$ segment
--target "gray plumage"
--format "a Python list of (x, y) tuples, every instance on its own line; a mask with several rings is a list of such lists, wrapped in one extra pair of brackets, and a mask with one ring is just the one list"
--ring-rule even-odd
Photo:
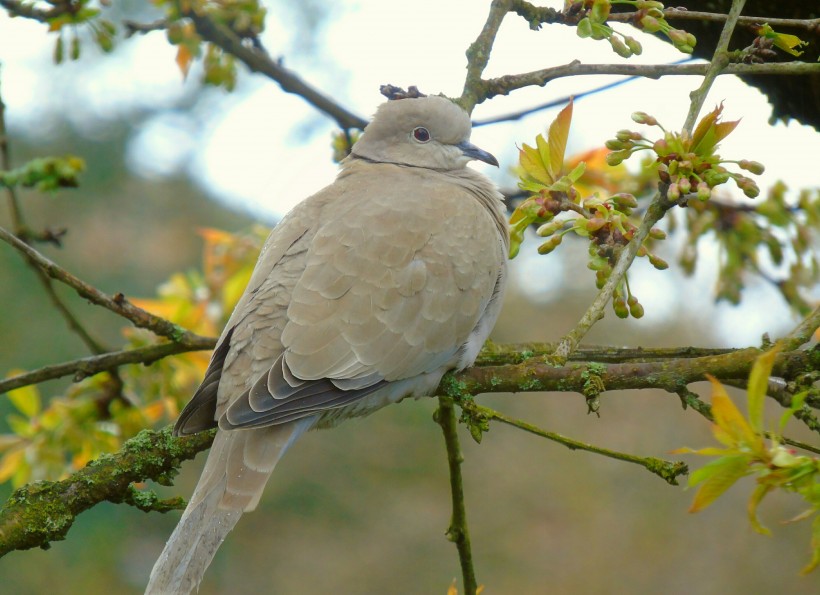
[(195, 590), (218, 547), (243, 513), (255, 509), (272, 470), (289, 446), (306, 430), (331, 426), (346, 418), (364, 415), (403, 398), (432, 395), (444, 373), (471, 365), (498, 317), (506, 278), (507, 230), (500, 194), (486, 177), (464, 166), (474, 158), (498, 165), (492, 156), (469, 143), (470, 119), (460, 107), (440, 96), (391, 101), (382, 105), (342, 166), (335, 182), (296, 206), (270, 233), (246, 290), (227, 323), (200, 388), (180, 416), (174, 431), (183, 436), (216, 426), (220, 428), (191, 501), (153, 569), (146, 594), (188, 593)]

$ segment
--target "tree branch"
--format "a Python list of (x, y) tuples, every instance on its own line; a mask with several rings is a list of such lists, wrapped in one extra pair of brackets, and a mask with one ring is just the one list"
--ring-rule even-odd
[(468, 113), (472, 113), (474, 106), (484, 100), (479, 94), (484, 84), (481, 76), (488, 64), (495, 38), (502, 22), (512, 5), (512, 0), (493, 0), (487, 19), (483, 28), (476, 40), (471, 44), (466, 53), (468, 61), (466, 78), (461, 97), (457, 101)]
[[(665, 76), (703, 76), (708, 72), (709, 64), (662, 64), (656, 65), (626, 64), (583, 64), (577, 59), (568, 64), (519, 74), (507, 75), (492, 79), (482, 80), (478, 90), (476, 104), (499, 95), (506, 95), (515, 90), (530, 86), (544, 86), (551, 81), (568, 76), (595, 75), (622, 75), (655, 79)], [(724, 75), (732, 74), (740, 76), (749, 75), (766, 75), (803, 76), (820, 73), (820, 64), (797, 62), (785, 62), (766, 64), (730, 64), (720, 73)]]
[(447, 539), (456, 544), (462, 571), (464, 589), (465, 595), (476, 595), (477, 589), (477, 583), (471, 551), (471, 547), (467, 520), (461, 466), (463, 459), (460, 447), (453, 398), (441, 396), (439, 400), (439, 407), (435, 414), (434, 419), (441, 426), (447, 451), (452, 500), (452, 513), (450, 525), (446, 533)]
[(355, 128), (362, 129), (367, 125), (367, 120), (351, 112), (329, 97), (307, 83), (291, 70), (285, 68), (280, 61), (273, 61), (265, 52), (260, 49), (243, 44), (242, 39), (229, 28), (192, 9), (182, 13), (193, 22), (199, 35), (204, 39), (233, 55), (245, 64), (251, 71), (258, 72), (277, 82), (284, 91), (298, 95), (319, 111), (330, 117), (344, 130)]
[(67, 376), (73, 375), (75, 382), (102, 372), (116, 370), (119, 366), (136, 363), (147, 365), (165, 357), (187, 352), (214, 349), (216, 339), (191, 334), (190, 338), (186, 338), (179, 342), (169, 342), (127, 350), (116, 351), (78, 359), (58, 364), (46, 366), (30, 372), (0, 380), (0, 394), (25, 386)]
[(41, 547), (46, 548), (50, 542), (64, 539), (75, 519), (79, 514), (104, 501), (114, 502), (135, 501), (131, 483), (150, 479), (167, 486), (178, 471), (181, 462), (192, 458), (211, 444), (215, 431), (204, 432), (193, 436), (178, 438), (172, 437), (170, 426), (158, 431), (145, 430), (126, 442), (118, 453), (101, 457), (64, 480), (55, 482), (39, 482), (17, 489), (0, 510), (0, 558), (11, 551)]
[[(145, 431), (126, 443), (118, 453), (106, 455), (61, 482), (42, 482), (16, 490), (0, 512), (0, 556), (12, 550), (46, 546), (49, 541), (64, 538), (76, 515), (102, 501), (123, 502), (130, 483), (151, 479), (167, 482), (180, 461), (192, 458), (196, 453), (209, 447), (212, 434), (206, 433), (183, 439), (172, 438), (169, 427), (159, 432)], [(438, 389), (439, 393), (463, 402), (482, 392), (565, 391), (588, 393), (590, 384), (594, 383), (598, 392), (622, 389), (659, 388), (681, 395), (688, 383), (703, 380), (707, 372), (723, 380), (747, 378), (759, 350), (749, 348), (730, 352), (684, 359), (607, 364), (596, 362), (579, 362), (556, 368), (535, 357), (514, 365), (473, 367), (445, 377)], [(789, 378), (820, 370), (820, 345), (810, 349), (777, 354), (772, 375)], [(811, 446), (787, 439), (786, 443), (814, 450)]]
[(72, 288), (82, 297), (94, 304), (105, 308), (129, 320), (137, 327), (148, 329), (160, 336), (168, 338), (175, 342), (185, 342), (193, 344), (203, 338), (169, 321), (154, 315), (132, 304), (120, 293), (111, 297), (73, 275), (50, 260), (5, 229), (0, 226), (0, 238), (32, 261), (40, 269), (51, 278), (61, 282)]

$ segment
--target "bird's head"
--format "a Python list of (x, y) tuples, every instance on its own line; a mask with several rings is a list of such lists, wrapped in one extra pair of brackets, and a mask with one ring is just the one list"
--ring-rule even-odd
[(470, 143), (471, 123), (468, 114), (460, 107), (448, 99), (438, 95), (389, 101), (381, 105), (360, 139), (353, 147), (352, 152), (354, 156), (377, 162), (386, 162), (445, 171), (461, 169), (471, 160), (479, 160), (498, 167), (498, 162), (494, 156)]

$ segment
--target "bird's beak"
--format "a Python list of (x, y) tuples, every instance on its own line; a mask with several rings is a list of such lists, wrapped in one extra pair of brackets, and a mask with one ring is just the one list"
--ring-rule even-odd
[(466, 156), (472, 159), (478, 160), (497, 167), (500, 165), (497, 160), (493, 155), (488, 152), (483, 150), (467, 141), (465, 141), (456, 145), (462, 152)]

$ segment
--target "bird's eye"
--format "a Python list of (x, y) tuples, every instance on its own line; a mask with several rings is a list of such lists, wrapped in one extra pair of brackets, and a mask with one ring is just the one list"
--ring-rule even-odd
[(416, 127), (412, 132), (413, 138), (417, 141), (421, 143), (425, 143), (429, 141), (431, 137), (429, 132), (426, 128), (422, 127)]

